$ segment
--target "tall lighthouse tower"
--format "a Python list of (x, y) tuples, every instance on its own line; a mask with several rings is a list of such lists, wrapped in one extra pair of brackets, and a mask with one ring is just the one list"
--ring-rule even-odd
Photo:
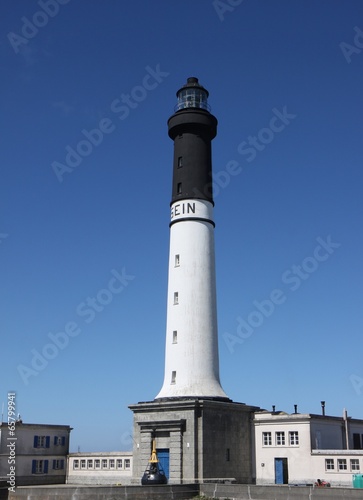
[(174, 142), (173, 177), (171, 208), (169, 265), (167, 307), (167, 321), (164, 384), (156, 399), (188, 397), (219, 398), (228, 399), (220, 384), (217, 327), (214, 235), (212, 179), (211, 142), (217, 132), (217, 119), (209, 112), (208, 91), (200, 85), (197, 78), (191, 77), (177, 93), (178, 100), (174, 113), (168, 121), (168, 135)]
[(168, 133), (174, 144), (173, 177), (171, 207), (169, 268), (168, 278), (165, 371), (163, 386), (154, 400), (141, 402), (128, 406), (134, 412), (133, 439), (133, 481), (139, 484), (150, 461), (150, 454), (156, 452), (169, 483), (192, 483), (233, 477), (240, 483), (249, 483), (253, 481), (251, 423), (252, 414), (258, 408), (231, 401), (227, 396), (220, 385), (217, 329), (213, 207), (211, 151), (211, 143), (217, 132), (217, 120), (210, 112), (208, 101), (208, 91), (200, 85), (197, 78), (191, 77), (177, 93), (177, 103), (174, 114), (168, 119)]

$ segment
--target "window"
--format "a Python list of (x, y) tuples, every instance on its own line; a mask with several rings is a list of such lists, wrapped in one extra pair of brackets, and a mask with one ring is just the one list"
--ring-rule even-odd
[[(353, 449), (362, 449), (361, 436), (359, 433), (353, 433)], [(363, 434), (362, 436), (362, 443), (363, 441)]]
[(179, 301), (178, 303), (178, 292), (174, 292), (174, 305), (178, 305)]
[(87, 468), (89, 469), (93, 469), (93, 461), (92, 459), (88, 459), (87, 462)]
[(183, 165), (183, 159), (181, 155), (179, 158), (178, 156), (178, 168), (182, 167)]
[(35, 474), (44, 474), (48, 473), (48, 460), (32, 460), (32, 473)]
[(175, 384), (176, 382), (176, 371), (172, 371), (171, 380), (171, 384)]
[(62, 459), (54, 459), (53, 462), (53, 469), (56, 470), (63, 470), (64, 468), (64, 460)]
[(175, 267), (179, 267), (180, 265), (180, 256), (181, 255), (177, 254), (175, 256)]
[(271, 432), (263, 432), (262, 436), (263, 438), (263, 445), (266, 446), (271, 446), (272, 444), (272, 439)]
[(177, 194), (181, 194), (182, 192), (182, 183), (177, 183)]
[(278, 431), (280, 432), (276, 432), (276, 445), (279, 446), (284, 446), (285, 444), (285, 433), (282, 431)]
[(229, 463), (230, 459), (230, 448), (227, 448), (226, 451), (226, 461), (228, 461)]
[(64, 446), (65, 444), (65, 439), (64, 435), (63, 437), (54, 436), (54, 445), (59, 446)]
[(115, 461), (114, 459), (110, 459), (109, 462), (109, 467), (110, 469), (114, 469), (115, 467)]
[(359, 459), (350, 459), (350, 470), (353, 471), (358, 471), (360, 470)]
[(79, 468), (79, 460), (77, 459), (78, 460), (74, 460), (73, 463), (73, 468), (74, 470), (78, 470)]
[(94, 463), (95, 469), (100, 469), (100, 459), (95, 459)]
[(34, 447), (37, 448), (49, 448), (50, 446), (50, 436), (34, 436)]
[(347, 470), (347, 463), (346, 459), (338, 459), (338, 470)]
[(330, 470), (334, 470), (335, 466), (334, 468), (334, 459), (325, 459), (325, 467), (326, 471)]
[(292, 431), (290, 432), (289, 433), (289, 443), (291, 446), (295, 446), (299, 445), (299, 439), (298, 432), (296, 431)]
[(175, 329), (173, 332), (173, 343), (176, 344), (177, 342), (177, 332)]
[(107, 468), (107, 459), (102, 459), (102, 467), (103, 469)]
[(122, 467), (122, 459), (117, 459), (117, 469), (121, 469)]
[(86, 461), (87, 460), (83, 459), (80, 461), (81, 469), (84, 469), (82, 470), (86, 469)]
[(125, 469), (129, 469), (130, 467), (130, 459), (125, 459), (124, 462)]
[(317, 430), (315, 434), (315, 448), (317, 449), (321, 449), (322, 444), (321, 431)]

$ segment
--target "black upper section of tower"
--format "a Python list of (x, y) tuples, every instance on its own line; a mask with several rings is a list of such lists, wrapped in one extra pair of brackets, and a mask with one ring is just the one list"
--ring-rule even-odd
[(217, 119), (209, 112), (208, 98), (209, 92), (200, 85), (197, 78), (189, 77), (185, 85), (178, 90), (177, 95), (178, 99), (174, 114), (168, 120), (168, 135), (174, 142), (174, 161), (173, 166), (172, 203), (179, 200), (196, 198), (213, 202), (211, 147), (211, 142), (217, 133)]

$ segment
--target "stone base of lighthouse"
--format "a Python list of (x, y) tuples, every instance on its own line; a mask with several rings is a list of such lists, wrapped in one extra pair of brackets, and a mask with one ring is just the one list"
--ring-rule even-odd
[(172, 399), (159, 401), (143, 402), (128, 407), (134, 412), (133, 482), (139, 484), (146, 468), (151, 452), (152, 440), (155, 436), (158, 455), (169, 478), (169, 483), (175, 484), (197, 482), (231, 480), (241, 483), (254, 483), (254, 474), (252, 464), (252, 436), (251, 419), (253, 412), (260, 408), (239, 403), (205, 399)]

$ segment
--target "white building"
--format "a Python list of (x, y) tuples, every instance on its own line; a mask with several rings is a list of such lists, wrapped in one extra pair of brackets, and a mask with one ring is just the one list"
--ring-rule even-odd
[(255, 413), (253, 422), (254, 434), (256, 477), (256, 484), (312, 484), (319, 479), (324, 479), (333, 486), (352, 486), (353, 475), (363, 473), (363, 420), (341, 417), (336, 417), (323, 415), (260, 411)]
[(119, 484), (126, 485), (131, 483), (132, 471), (132, 452), (92, 452), (88, 453), (72, 453), (68, 455), (67, 476), (67, 484), (84, 484), (82, 485), (93, 484), (104, 485)]
[(71, 427), (64, 425), (26, 424), (19, 420), (9, 426), (5, 423), (0, 423), (0, 481), (5, 482), (11, 478), (15, 485), (52, 484), (58, 484), (65, 483), (67, 457), (69, 450), (69, 443)]

